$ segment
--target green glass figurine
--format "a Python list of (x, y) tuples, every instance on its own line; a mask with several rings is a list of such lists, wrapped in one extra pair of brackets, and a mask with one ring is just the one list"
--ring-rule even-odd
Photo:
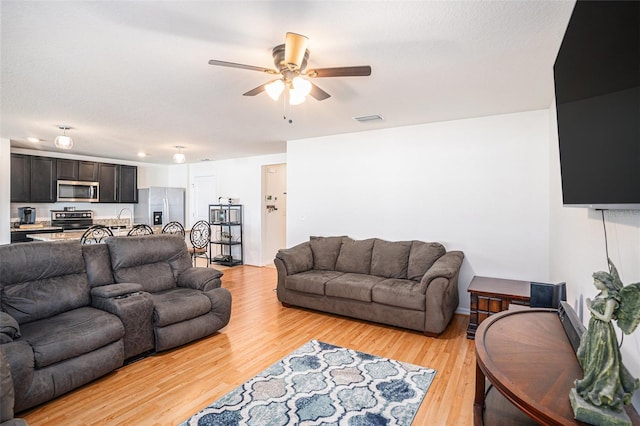
[(594, 284), (600, 292), (593, 300), (587, 299), (586, 304), (591, 314), (587, 330), (583, 335), (577, 352), (577, 356), (584, 374), (583, 378), (575, 381), (575, 387), (569, 392), (575, 419), (594, 425), (631, 425), (631, 422), (624, 410), (624, 405), (630, 404), (633, 393), (640, 386), (640, 381), (634, 378), (623, 365), (616, 335), (612, 320), (615, 320), (619, 328), (626, 334), (632, 334), (640, 322), (640, 282), (624, 286), (613, 263), (608, 259), (610, 272), (597, 272), (593, 274)]

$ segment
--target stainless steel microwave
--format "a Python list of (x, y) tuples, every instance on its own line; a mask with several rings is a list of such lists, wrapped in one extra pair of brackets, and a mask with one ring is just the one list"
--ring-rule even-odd
[(99, 182), (57, 180), (57, 202), (63, 202), (67, 201), (72, 202), (99, 202)]

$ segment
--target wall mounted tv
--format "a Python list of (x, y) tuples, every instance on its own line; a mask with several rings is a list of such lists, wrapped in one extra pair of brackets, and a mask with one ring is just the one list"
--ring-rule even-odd
[(554, 65), (554, 75), (563, 199), (563, 205), (603, 209), (640, 209), (640, 1), (577, 1)]

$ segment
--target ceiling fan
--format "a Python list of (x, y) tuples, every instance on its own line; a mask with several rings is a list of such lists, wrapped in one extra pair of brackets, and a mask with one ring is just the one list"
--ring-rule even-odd
[(307, 79), (309, 78), (367, 76), (371, 74), (371, 66), (356, 66), (325, 68), (306, 69), (310, 51), (307, 49), (308, 37), (287, 31), (285, 43), (273, 48), (272, 53), (276, 69), (260, 67), (217, 60), (209, 60), (209, 65), (214, 65), (258, 71), (271, 75), (279, 75), (278, 77), (242, 94), (246, 96), (254, 96), (266, 91), (272, 99), (277, 100), (287, 88), (286, 94), (289, 98), (289, 104), (294, 105), (304, 102), (306, 96), (310, 95), (320, 101), (329, 98), (329, 94)]

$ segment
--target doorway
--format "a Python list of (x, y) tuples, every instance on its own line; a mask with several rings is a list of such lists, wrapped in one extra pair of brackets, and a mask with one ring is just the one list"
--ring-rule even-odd
[(262, 266), (273, 266), (273, 260), (278, 250), (286, 247), (286, 164), (262, 165)]

